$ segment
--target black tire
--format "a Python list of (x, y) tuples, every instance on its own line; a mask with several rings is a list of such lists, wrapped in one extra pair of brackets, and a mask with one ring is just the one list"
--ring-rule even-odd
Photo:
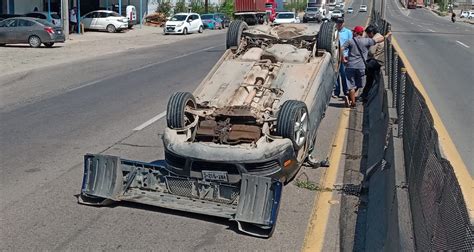
[(44, 47), (51, 48), (54, 44), (54, 42), (49, 42), (47, 43), (42, 43), (46, 46)]
[(196, 102), (194, 97), (191, 93), (187, 92), (175, 92), (170, 98), (167, 105), (167, 112), (166, 116), (167, 122), (167, 126), (172, 129), (181, 129), (190, 124), (194, 120), (193, 115), (184, 112), (187, 106), (192, 108), (196, 108)]
[(241, 20), (235, 20), (230, 23), (229, 28), (227, 32), (226, 43), (226, 47), (227, 49), (234, 48), (238, 48), (241, 39), (242, 33), (243, 31), (248, 29), (248, 24)]
[(2, 47), (6, 45), (5, 43), (0, 43), (0, 47)]
[(40, 47), (42, 42), (41, 43), (41, 39), (38, 36), (34, 35), (33, 35), (29, 37), (28, 41), (30, 46), (34, 48), (36, 48)]
[(303, 19), (303, 23), (308, 23), (308, 20), (307, 19)]
[[(309, 116), (307, 107), (305, 103), (300, 101), (292, 100), (286, 100), (280, 108), (277, 119), (277, 125), (276, 134), (285, 138), (289, 138), (293, 143), (295, 151), (297, 151), (305, 146), (307, 139), (308, 141), (309, 121)], [(303, 114), (305, 115), (303, 120)], [(298, 135), (298, 131), (300, 132)], [(298, 124), (296, 123), (301, 122)], [(303, 137), (304, 139), (300, 138)]]
[(340, 62), (340, 47), (338, 31), (334, 22), (326, 22), (321, 24), (320, 30), (317, 36), (317, 49), (322, 49), (328, 52), (332, 55), (333, 64), (335, 69), (338, 69)]
[(200, 26), (198, 30), (199, 33), (203, 33), (203, 26)]
[(188, 34), (188, 31), (186, 27), (183, 29), (183, 33), (181, 34), (186, 35)]
[(110, 33), (115, 33), (116, 31), (116, 27), (114, 25), (110, 24), (108, 26), (107, 24), (106, 30)]

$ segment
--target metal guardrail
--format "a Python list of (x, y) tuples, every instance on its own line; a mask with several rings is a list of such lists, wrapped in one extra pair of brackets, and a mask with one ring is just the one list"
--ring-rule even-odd
[[(386, 61), (385, 72), (388, 78), (388, 88), (392, 91), (393, 105), (398, 115), (398, 138), (402, 138), (404, 153), (405, 165), (411, 209), (416, 250), (426, 251), (441, 250), (470, 251), (474, 250), (474, 228), (471, 222), (466, 206), (466, 202), (454, 170), (449, 161), (442, 157), (438, 140), (438, 133), (435, 128), (432, 116), (424, 97), (416, 87), (412, 78), (406, 71), (405, 66), (391, 40), (386, 40), (385, 45), (385, 57)], [(381, 18), (380, 14), (373, 9), (371, 23), (379, 28), (380, 33), (385, 34), (390, 30), (390, 24)], [(474, 195), (464, 195), (469, 198)]]

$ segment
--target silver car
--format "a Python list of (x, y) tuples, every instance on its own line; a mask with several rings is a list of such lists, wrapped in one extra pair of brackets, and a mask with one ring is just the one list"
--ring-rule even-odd
[(117, 13), (113, 11), (99, 10), (88, 13), (81, 18), (81, 23), (83, 23), (85, 29), (96, 30), (105, 30), (112, 33), (126, 29), (128, 29), (128, 25), (129, 19), (125, 17), (121, 16)]
[(7, 44), (19, 44), (28, 43), (32, 47), (36, 48), (44, 44), (45, 47), (52, 47), (56, 43), (61, 43), (65, 42), (65, 36), (61, 28), (57, 27), (45, 20), (35, 18), (23, 17), (19, 17), (13, 18), (6, 19), (0, 22), (0, 46)]

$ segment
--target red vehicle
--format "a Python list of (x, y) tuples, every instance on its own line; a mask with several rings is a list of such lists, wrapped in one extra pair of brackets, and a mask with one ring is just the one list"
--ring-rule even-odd
[(423, 8), (424, 6), (424, 0), (416, 0), (417, 4), (416, 3), (417, 8)]
[[(235, 0), (235, 11), (234, 15), (237, 19), (241, 19), (245, 21), (248, 25), (254, 25), (258, 23), (263, 23), (265, 14), (267, 14), (271, 22), (275, 19), (277, 12), (278, 3), (274, 0)], [(280, 0), (282, 6), (283, 8), (282, 2)]]
[(407, 0), (407, 9), (415, 9), (417, 6), (417, 0)]

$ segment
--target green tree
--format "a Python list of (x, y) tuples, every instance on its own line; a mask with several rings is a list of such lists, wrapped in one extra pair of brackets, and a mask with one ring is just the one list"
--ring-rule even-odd
[(187, 8), (184, 0), (181, 0), (177, 2), (174, 9), (174, 13), (185, 12), (187, 12)]
[(171, 14), (172, 6), (170, 2), (168, 1), (162, 1), (159, 5), (156, 11), (156, 12), (164, 14), (165, 16), (169, 16)]
[(234, 12), (234, 1), (232, 0), (225, 0), (222, 4), (219, 9), (219, 11), (225, 14), (229, 17), (232, 17)]

